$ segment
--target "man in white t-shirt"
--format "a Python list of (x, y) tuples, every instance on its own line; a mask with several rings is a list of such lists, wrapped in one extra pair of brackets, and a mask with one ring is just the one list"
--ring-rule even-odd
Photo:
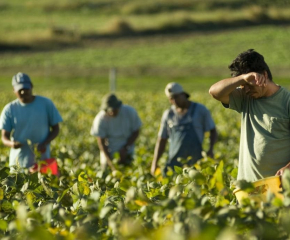
[(139, 134), (140, 128), (142, 123), (138, 115), (136, 110), (132, 107), (124, 104), (117, 98), (115, 94), (108, 94), (103, 97), (102, 101), (101, 110), (96, 116), (93, 122), (91, 129), (91, 135), (96, 136), (99, 149), (100, 149), (100, 156), (101, 164), (104, 168), (108, 164), (111, 169), (115, 171), (115, 167), (113, 164), (114, 155), (119, 154), (119, 159), (118, 163), (126, 165), (130, 163), (133, 159), (134, 148), (134, 144)]

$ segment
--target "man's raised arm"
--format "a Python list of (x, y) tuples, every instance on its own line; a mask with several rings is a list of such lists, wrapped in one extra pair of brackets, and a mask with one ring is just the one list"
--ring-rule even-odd
[(240, 75), (235, 77), (224, 79), (212, 85), (209, 90), (209, 94), (216, 99), (220, 101), (225, 104), (229, 104), (229, 97), (230, 93), (236, 89), (238, 87), (242, 85), (242, 86), (246, 84), (252, 85), (265, 86), (266, 84), (266, 77), (262, 74), (260, 74), (255, 72), (251, 72), (249, 73)]

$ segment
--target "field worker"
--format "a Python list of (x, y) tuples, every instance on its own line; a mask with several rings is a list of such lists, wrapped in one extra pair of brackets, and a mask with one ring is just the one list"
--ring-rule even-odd
[(50, 143), (59, 133), (59, 123), (62, 122), (62, 118), (51, 100), (42, 96), (34, 95), (32, 94), (33, 85), (29, 76), (20, 72), (12, 77), (12, 86), (17, 99), (7, 104), (2, 111), (0, 121), (0, 127), (2, 131), (2, 135), (1, 138), (4, 145), (10, 147), (9, 165), (13, 171), (12, 166), (18, 165), (22, 168), (28, 168), (32, 166), (36, 163), (34, 148), (35, 147), (40, 156), (40, 159), (44, 160), (50, 158)]
[(208, 109), (203, 105), (199, 103), (190, 101), (189, 99), (190, 95), (184, 91), (180, 84), (174, 82), (167, 84), (165, 89), (165, 93), (171, 104), (171, 108), (167, 110), (163, 113), (162, 119), (157, 141), (155, 148), (153, 161), (151, 167), (151, 173), (153, 176), (157, 167), (157, 163), (165, 150), (168, 139), (169, 139), (169, 154), (167, 162), (162, 174), (165, 174), (169, 166), (174, 170), (174, 166), (183, 166), (177, 158), (181, 158), (187, 160), (187, 165), (192, 165), (198, 160), (202, 158), (202, 145), (204, 137), (204, 133), (210, 131), (210, 144), (208, 152), (207, 151), (208, 156), (213, 157), (213, 148), (217, 138), (217, 134), (214, 122)]
[(225, 108), (229, 108), (241, 113), (241, 130), (239, 155), (238, 180), (246, 180), (252, 182), (267, 177), (277, 175), (282, 175), (286, 168), (290, 169), (290, 92), (284, 88), (278, 85), (273, 82), (272, 75), (268, 66), (264, 60), (263, 56), (252, 49), (250, 49), (238, 55), (228, 67), (232, 72), (232, 77), (218, 82), (211, 86), (209, 92), (213, 97), (221, 102)]
[(102, 167), (105, 168), (108, 164), (112, 171), (115, 170), (115, 167), (112, 160), (116, 157), (115, 153), (119, 153), (118, 160), (118, 164), (126, 165), (131, 163), (133, 159), (134, 148), (134, 144), (139, 134), (140, 128), (142, 124), (137, 112), (133, 107), (124, 104), (117, 98), (115, 94), (110, 93), (103, 97), (101, 106), (101, 110), (96, 116), (93, 122), (91, 129), (91, 135), (96, 136), (98, 146), (100, 150), (100, 159)]

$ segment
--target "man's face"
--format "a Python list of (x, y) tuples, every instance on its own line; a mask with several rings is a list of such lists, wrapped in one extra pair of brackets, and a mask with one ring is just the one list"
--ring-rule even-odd
[[(266, 71), (263, 72), (265, 73), (255, 73), (258, 75), (250, 75), (248, 78), (246, 74), (247, 81), (246, 79), (246, 81), (247, 83), (242, 86), (241, 87), (247, 95), (251, 97), (256, 99), (259, 98), (266, 96), (267, 90), (266, 85), (257, 85), (257, 82), (266, 81), (266, 83), (269, 82), (268, 75)], [(251, 74), (250, 72), (249, 74)]]
[(33, 98), (32, 91), (32, 89), (21, 89), (18, 91), (14, 91), (15, 94), (19, 100), (23, 103), (28, 103), (32, 102)]
[(169, 98), (169, 100), (171, 104), (181, 108), (186, 106), (187, 100), (186, 95), (183, 93), (178, 93), (180, 94), (175, 94)]
[(115, 109), (111, 109), (106, 111), (106, 114), (111, 117), (116, 117), (117, 116), (119, 112), (119, 108)]
[(247, 95), (251, 97), (256, 99), (259, 98), (260, 98), (264, 96), (264, 88), (256, 85), (245, 84), (243, 87), (244, 90)]

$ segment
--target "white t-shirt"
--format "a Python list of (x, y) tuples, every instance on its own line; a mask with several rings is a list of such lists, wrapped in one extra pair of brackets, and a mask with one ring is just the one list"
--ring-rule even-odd
[[(104, 110), (100, 111), (96, 116), (93, 122), (91, 129), (91, 135), (98, 137), (105, 138), (108, 140), (108, 146), (111, 157), (116, 152), (120, 150), (126, 143), (128, 138), (130, 137), (133, 132), (137, 131), (141, 127), (142, 123), (138, 115), (136, 110), (132, 107), (127, 105), (121, 105), (120, 109), (116, 117), (112, 117), (108, 116)], [(128, 151), (129, 153), (133, 153), (134, 149), (134, 145), (132, 145)]]

